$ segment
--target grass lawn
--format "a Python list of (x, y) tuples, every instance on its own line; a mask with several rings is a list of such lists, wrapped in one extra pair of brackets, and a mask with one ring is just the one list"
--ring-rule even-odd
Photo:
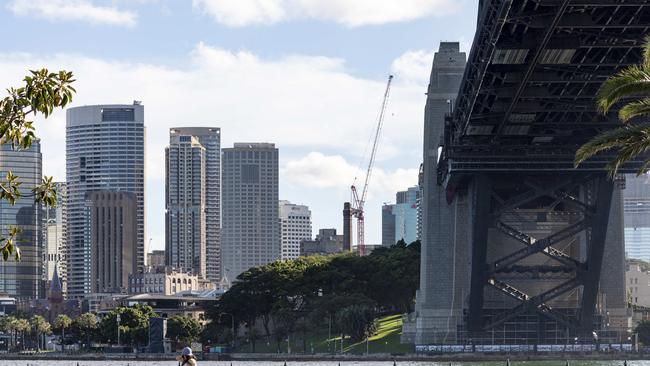
[[(381, 318), (377, 320), (377, 330), (369, 339), (368, 345), (365, 341), (351, 344), (349, 338), (343, 339), (343, 352), (348, 353), (361, 354), (365, 353), (367, 348), (370, 353), (406, 353), (415, 351), (413, 344), (401, 344), (400, 339), (402, 324), (402, 315), (392, 315)], [(317, 331), (306, 336), (304, 342), (301, 333), (292, 334), (290, 338), (291, 348), (291, 353), (316, 353), (341, 352), (341, 339), (340, 335), (328, 339), (328, 329), (326, 328)], [(262, 339), (256, 342), (255, 352), (260, 353), (274, 353), (278, 352), (278, 344), (273, 340), (269, 343)], [(235, 348), (235, 352), (252, 352), (252, 345), (249, 343), (245, 343)], [(287, 353), (287, 343), (285, 339), (279, 346), (280, 352)]]

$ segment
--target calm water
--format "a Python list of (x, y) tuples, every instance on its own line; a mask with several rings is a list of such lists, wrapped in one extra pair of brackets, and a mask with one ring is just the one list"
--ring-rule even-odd
[[(78, 366), (121, 366), (178, 366), (177, 362), (173, 360), (167, 361), (78, 361), (28, 361), (0, 360), (0, 366)], [(623, 366), (623, 361), (571, 361), (570, 366)], [(565, 361), (526, 361), (516, 362), (512, 361), (511, 366), (565, 366)], [(267, 362), (233, 361), (232, 366), (283, 366), (285, 362)], [(338, 366), (339, 361), (330, 361), (322, 362), (287, 362), (287, 366)], [(392, 366), (393, 362), (340, 362), (340, 366)], [(505, 362), (453, 362), (453, 366), (504, 366)], [(398, 366), (449, 366), (449, 362), (398, 362)], [(201, 361), (198, 366), (230, 366), (231, 361)], [(628, 361), (628, 366), (650, 366), (650, 360), (646, 361)]]

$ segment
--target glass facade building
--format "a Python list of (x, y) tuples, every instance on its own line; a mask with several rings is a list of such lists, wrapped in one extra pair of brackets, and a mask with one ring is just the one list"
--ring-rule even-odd
[(9, 228), (16, 226), (21, 230), (15, 241), (21, 252), (21, 261), (16, 261), (12, 258), (0, 265), (0, 291), (18, 299), (36, 299), (44, 297), (43, 288), (43, 266), (42, 256), (43, 252), (42, 237), (42, 222), (40, 205), (34, 204), (34, 198), (29, 194), (32, 189), (41, 183), (42, 177), (42, 159), (39, 140), (34, 140), (32, 145), (29, 149), (21, 150), (14, 150), (10, 144), (0, 144), (0, 176), (5, 177), (8, 171), (19, 177), (21, 183), (20, 190), (23, 196), (12, 205), (6, 201), (0, 201), (0, 230), (2, 237), (7, 237)]
[(629, 258), (639, 259), (650, 262), (650, 178), (647, 174), (639, 177), (632, 175), (626, 175), (626, 180), (624, 194), (624, 213), (625, 235), (625, 246), (626, 256)]
[(94, 105), (67, 109), (66, 140), (66, 176), (68, 195), (67, 207), (68, 211), (67, 229), (68, 247), (68, 294), (70, 298), (80, 298), (92, 291), (91, 282), (91, 244), (89, 240), (89, 216), (84, 206), (87, 192), (105, 190), (129, 192), (135, 194), (137, 210), (137, 239), (136, 246), (138, 271), (144, 269), (146, 258), (144, 198), (145, 145), (144, 108), (138, 101), (131, 105)]

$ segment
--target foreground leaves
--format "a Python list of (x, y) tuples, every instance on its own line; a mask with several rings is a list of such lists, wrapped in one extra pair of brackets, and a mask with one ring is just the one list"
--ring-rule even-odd
[[(31, 70), (29, 75), (24, 78), (24, 86), (7, 89), (7, 96), (0, 100), (0, 144), (10, 144), (14, 150), (29, 149), (36, 137), (34, 124), (32, 119), (40, 113), (46, 118), (57, 108), (63, 108), (71, 102), (73, 95), (76, 91), (72, 86), (74, 80), (72, 72), (65, 71), (49, 72), (46, 68), (38, 70)], [(57, 197), (51, 177), (45, 177), (40, 185), (34, 188), (26, 197), (33, 197), (34, 203), (49, 206), (55, 206)], [(10, 171), (6, 173), (5, 181), (0, 182), (0, 199), (14, 205), (23, 195), (20, 190), (21, 183), (19, 178)], [(20, 252), (16, 244), (16, 236), (20, 231), (10, 226), (6, 238), (0, 236), (0, 250), (5, 261), (13, 255), (15, 260), (20, 260)]]

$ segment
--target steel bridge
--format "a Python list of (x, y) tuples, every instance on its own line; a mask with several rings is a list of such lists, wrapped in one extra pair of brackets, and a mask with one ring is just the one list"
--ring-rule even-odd
[[(650, 0), (480, 0), (477, 30), (453, 112), (446, 118), (436, 172), (438, 184), (445, 190), (447, 203), (451, 204), (459, 196), (467, 196), (471, 202), (469, 254), (471, 262), (468, 303), (464, 319), (468, 332), (487, 332), (519, 316), (538, 314), (574, 331), (592, 333), (606, 246), (624, 244), (606, 241), (608, 230), (612, 230), (612, 206), (616, 204), (617, 181), (608, 178), (604, 168), (611, 156), (604, 154), (589, 160), (576, 169), (573, 162), (576, 148), (600, 132), (620, 126), (615, 110), (604, 116), (597, 109), (595, 96), (604, 80), (621, 68), (640, 63), (644, 36), (650, 32)], [(635, 173), (641, 161), (632, 161), (622, 167), (619, 173)]]

